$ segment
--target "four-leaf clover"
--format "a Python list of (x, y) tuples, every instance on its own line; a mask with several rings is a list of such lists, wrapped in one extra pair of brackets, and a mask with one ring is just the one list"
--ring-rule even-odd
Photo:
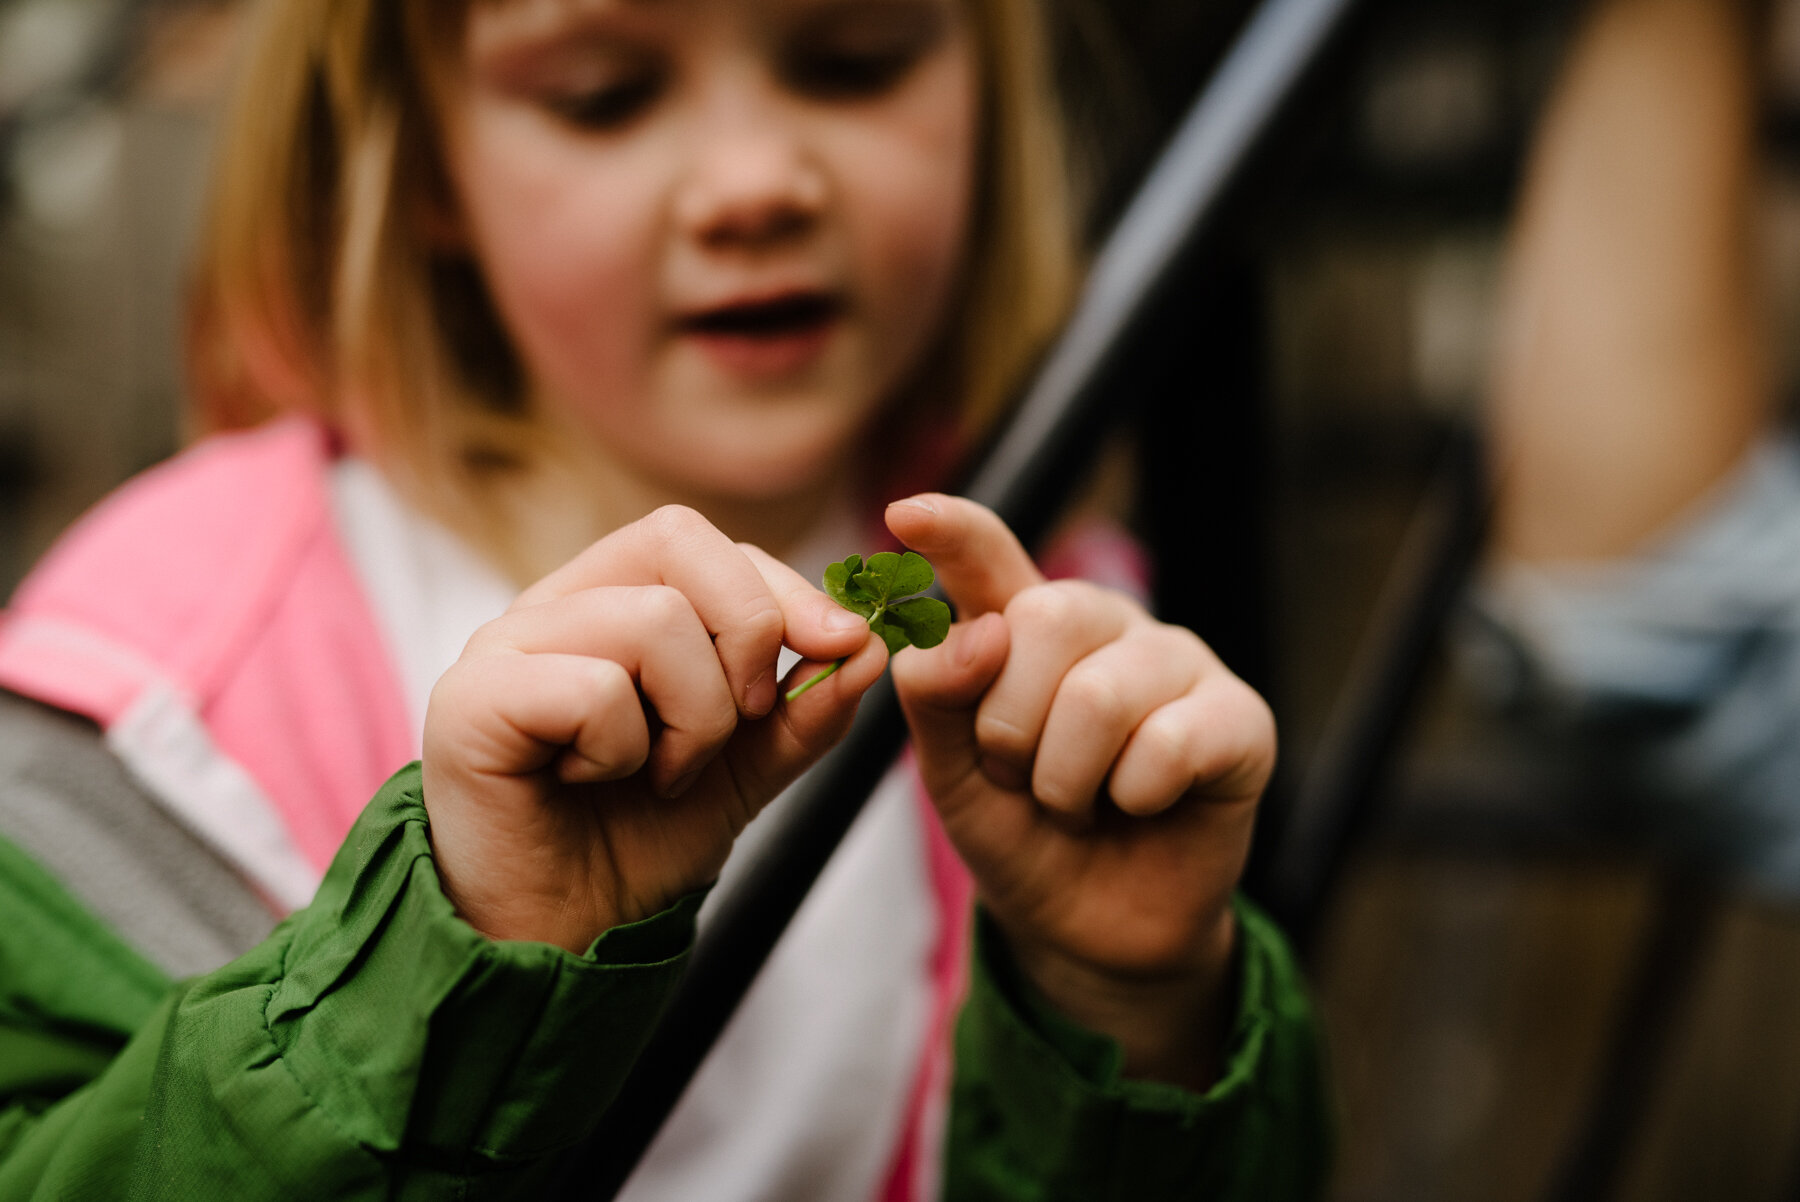
[[(857, 554), (826, 568), (823, 579), (824, 590), (839, 605), (866, 618), (871, 630), (881, 637), (892, 654), (908, 646), (933, 647), (944, 641), (951, 623), (951, 610), (942, 600), (920, 595), (932, 587), (935, 577), (929, 562), (916, 552), (877, 552), (866, 559)], [(838, 669), (841, 659), (785, 695), (790, 702)]]

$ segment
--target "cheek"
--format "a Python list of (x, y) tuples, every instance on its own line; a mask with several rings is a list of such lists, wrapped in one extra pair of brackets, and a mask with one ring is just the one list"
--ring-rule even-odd
[(556, 137), (526, 121), (510, 122), (499, 116), (475, 124), (456, 168), (473, 254), (480, 263), (502, 319), (536, 383), (561, 391), (574, 381), (629, 372), (651, 319), (654, 205), (645, 194), (646, 169), (627, 160), (599, 167), (574, 155)]
[(888, 294), (888, 302), (912, 314), (915, 320), (925, 320), (942, 307), (943, 296), (966, 253), (968, 214), (966, 172), (936, 169), (937, 164), (921, 164), (922, 169), (912, 181), (890, 176), (886, 182), (871, 175), (859, 211), (862, 216), (855, 236), (862, 257)]
[(967, 255), (974, 182), (974, 106), (968, 85), (944, 84), (918, 112), (905, 113), (884, 138), (868, 140), (857, 148), (843, 174), (850, 237), (865, 277), (865, 299), (877, 312), (888, 336), (876, 350), (898, 371), (917, 355), (943, 319), (961, 267)]

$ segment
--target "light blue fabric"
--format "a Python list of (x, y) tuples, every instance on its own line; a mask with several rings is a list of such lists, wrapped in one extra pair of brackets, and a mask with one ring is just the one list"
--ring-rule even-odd
[(1475, 590), (1473, 636), (1464, 641), (1464, 659), (1485, 686), (1519, 712), (1583, 741), (1596, 757), (1609, 757), (1641, 802), (1642, 830), (1674, 853), (1741, 877), (1748, 886), (1800, 899), (1800, 441), (1786, 435), (1759, 446), (1741, 468), (1655, 545), (1627, 560), (1602, 565), (1543, 568), (1512, 564), (1494, 568)]

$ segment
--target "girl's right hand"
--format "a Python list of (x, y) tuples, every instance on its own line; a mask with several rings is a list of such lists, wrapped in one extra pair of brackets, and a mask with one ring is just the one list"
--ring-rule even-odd
[[(737, 834), (775, 795), (844, 735), (860, 697), (884, 669), (887, 651), (862, 621), (757, 547), (733, 543), (693, 510), (669, 506), (612, 534), (524, 592), (503, 616), (481, 628), (431, 693), (424, 738), (423, 785), (438, 873), (460, 915), (491, 938), (546, 941), (578, 953), (610, 927), (646, 918), (716, 878)], [(825, 662), (848, 656), (841, 670), (790, 703), (780, 700), (776, 660), (783, 643), (809, 658), (795, 679), (807, 679)]]

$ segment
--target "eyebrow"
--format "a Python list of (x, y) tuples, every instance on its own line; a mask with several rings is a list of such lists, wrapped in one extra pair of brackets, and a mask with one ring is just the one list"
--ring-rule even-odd
[(545, 14), (541, 19), (550, 20), (552, 15), (565, 19), (584, 15), (588, 12), (604, 12), (620, 8), (667, 7), (672, 0), (479, 0), (479, 6), (494, 10), (539, 10)]
[(554, 37), (568, 30), (611, 14), (652, 11), (674, 7), (681, 0), (478, 0), (475, 7), (483, 11), (495, 24), (487, 31), (488, 39), (504, 44)]

